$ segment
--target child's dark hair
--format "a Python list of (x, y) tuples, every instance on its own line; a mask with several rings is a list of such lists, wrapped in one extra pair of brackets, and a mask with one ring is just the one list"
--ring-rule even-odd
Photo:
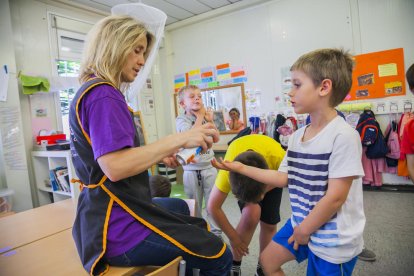
[(406, 78), (409, 85), (409, 89), (414, 92), (414, 64), (412, 64), (409, 68), (406, 73)]
[(292, 71), (297, 70), (303, 72), (311, 78), (316, 87), (320, 85), (324, 79), (328, 79), (332, 81), (332, 90), (330, 98), (330, 106), (334, 107), (340, 104), (345, 98), (349, 92), (352, 86), (352, 76), (353, 64), (354, 64), (352, 56), (347, 52), (341, 49), (319, 49), (303, 55), (294, 63), (290, 70)]
[(229, 110), (229, 114), (232, 112), (236, 112), (240, 117), (240, 111), (235, 107), (234, 107)]
[(171, 183), (169, 179), (167, 177), (159, 175), (153, 175), (149, 177), (149, 181), (150, 187), (151, 197), (169, 197), (171, 192)]
[[(236, 198), (241, 201), (246, 202), (256, 203), (262, 200), (262, 196), (265, 191), (265, 184), (259, 182), (241, 174), (233, 172), (230, 172), (230, 182), (232, 191)], [(258, 153), (251, 150), (242, 153), (237, 156), (233, 161), (238, 161), (246, 165), (264, 169), (268, 169), (268, 165), (266, 161), (263, 156)]]

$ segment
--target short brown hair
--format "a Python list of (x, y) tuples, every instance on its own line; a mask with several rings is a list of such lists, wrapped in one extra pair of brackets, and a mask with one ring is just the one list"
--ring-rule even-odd
[(169, 197), (171, 193), (171, 183), (170, 181), (167, 177), (159, 175), (153, 175), (149, 177), (149, 181), (150, 187), (151, 197)]
[(354, 63), (351, 55), (347, 52), (341, 49), (319, 49), (303, 55), (292, 65), (290, 71), (298, 70), (303, 72), (311, 78), (315, 86), (319, 86), (324, 79), (330, 79), (332, 82), (332, 91), (329, 102), (332, 108), (340, 104), (345, 98), (349, 92), (352, 86), (352, 72)]
[[(245, 202), (257, 203), (262, 200), (262, 196), (265, 192), (265, 184), (264, 184), (239, 173), (229, 172), (231, 188), (233, 193), (238, 200)], [(264, 169), (268, 169), (268, 165), (266, 161), (262, 155), (258, 153), (251, 150), (242, 153), (237, 156), (233, 161), (238, 161), (246, 165)]]

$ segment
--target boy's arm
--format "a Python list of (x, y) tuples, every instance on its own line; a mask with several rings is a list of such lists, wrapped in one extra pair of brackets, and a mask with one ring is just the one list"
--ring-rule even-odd
[(289, 240), (289, 243), (295, 241), (294, 248), (297, 249), (298, 244), (307, 244), (311, 234), (318, 230), (318, 229), (332, 218), (342, 206), (346, 200), (353, 181), (355, 177), (350, 175), (350, 177), (338, 178), (333, 178), (328, 180), (328, 188), (326, 193), (300, 225), (294, 228), (294, 233)]
[(287, 173), (268, 169), (262, 169), (242, 164), (242, 163), (235, 161), (232, 162), (227, 160), (224, 160), (220, 158), (220, 162), (215, 159), (212, 160), (212, 165), (218, 169), (226, 170), (235, 172), (246, 176), (255, 180), (274, 187), (279, 187), (281, 188), (287, 186), (288, 181), (288, 177)]
[(222, 206), (228, 195), (228, 194), (221, 191), (214, 185), (209, 197), (209, 201), (207, 205), (208, 211), (220, 228), (225, 234), (229, 238), (232, 249), (233, 254), (235, 254), (239, 258), (248, 254), (248, 246), (241, 239), (236, 229), (232, 226), (224, 212)]
[(206, 107), (203, 107), (199, 109), (201, 110), (196, 111), (192, 111), (192, 113), (195, 117), (196, 115), (196, 120), (194, 124), (194, 126), (199, 126), (203, 124), (205, 122), (213, 122), (213, 117), (211, 109), (210, 111), (209, 111), (204, 108)]

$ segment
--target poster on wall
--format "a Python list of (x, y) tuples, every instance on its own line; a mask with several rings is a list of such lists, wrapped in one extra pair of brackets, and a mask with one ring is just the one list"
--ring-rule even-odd
[(404, 57), (403, 48), (399, 48), (389, 50), (353, 56), (355, 60), (355, 65), (353, 73), (353, 84), (350, 92), (345, 100), (348, 101), (370, 99), (401, 95), (405, 95), (405, 78)]
[(186, 85), (197, 85), (201, 89), (211, 88), (215, 87), (247, 82), (247, 75), (246, 70), (244, 66), (232, 66), (228, 63), (225, 63), (214, 66), (209, 66), (199, 69), (195, 69), (182, 74), (178, 74), (174, 76), (174, 88), (175, 92), (178, 92), (180, 88)]
[(290, 91), (292, 87), (292, 81), (291, 77), (290, 66), (286, 66), (281, 68), (281, 92), (282, 100), (281, 98), (282, 106), (283, 107), (290, 107), (291, 105), (290, 98), (288, 94)]

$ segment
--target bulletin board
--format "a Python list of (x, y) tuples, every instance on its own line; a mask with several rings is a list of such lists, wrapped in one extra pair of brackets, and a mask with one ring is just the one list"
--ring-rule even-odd
[(403, 47), (389, 50), (359, 55), (354, 56), (355, 62), (355, 67), (353, 73), (353, 84), (350, 92), (345, 100), (348, 101), (379, 98), (401, 95), (405, 95), (405, 73)]

